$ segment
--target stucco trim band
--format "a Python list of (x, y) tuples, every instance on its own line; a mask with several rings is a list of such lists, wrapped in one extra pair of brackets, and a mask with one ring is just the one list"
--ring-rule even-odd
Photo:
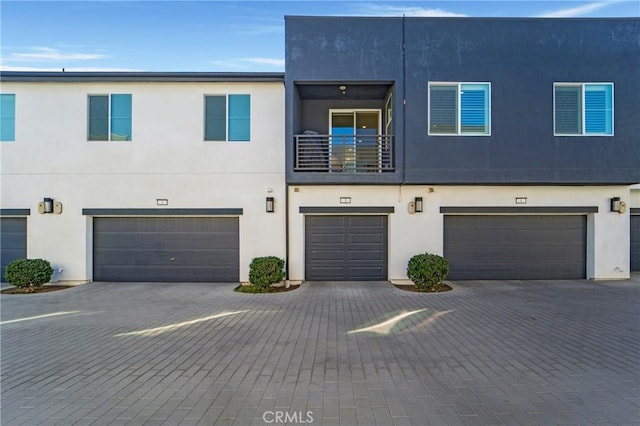
[(243, 208), (170, 208), (166, 209), (158, 208), (83, 208), (81, 214), (89, 216), (237, 216), (243, 214)]
[(541, 207), (440, 207), (440, 213), (448, 214), (457, 213), (477, 214), (484, 213), (507, 213), (511, 214), (518, 213), (565, 213), (580, 214), (597, 213), (599, 210), (597, 206), (573, 206), (567, 207), (555, 206)]
[(395, 213), (395, 207), (373, 206), (352, 206), (346, 207), (299, 207), (299, 213), (306, 214), (386, 214)]
[(30, 214), (30, 209), (28, 208), (26, 209), (0, 209), (0, 216), (29, 216)]

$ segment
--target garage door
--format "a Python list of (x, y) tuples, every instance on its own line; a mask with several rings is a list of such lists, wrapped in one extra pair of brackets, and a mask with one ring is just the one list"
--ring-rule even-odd
[(1, 280), (4, 281), (4, 272), (7, 265), (14, 260), (26, 258), (27, 224), (26, 218), (0, 218), (0, 254)]
[(640, 215), (631, 215), (631, 247), (630, 251), (631, 255), (631, 271), (640, 271)]
[(324, 216), (306, 216), (305, 225), (305, 265), (306, 280), (387, 280), (387, 216), (352, 216), (346, 215)]
[(239, 280), (239, 225), (238, 218), (185, 217), (139, 217), (135, 218), (113, 217), (98, 217), (93, 220), (94, 235), (93, 272), (95, 281), (124, 281), (139, 282), (143, 281), (174, 282), (186, 281), (199, 282), (234, 282)]
[(450, 279), (580, 279), (586, 277), (586, 216), (444, 216), (444, 254), (450, 264)]

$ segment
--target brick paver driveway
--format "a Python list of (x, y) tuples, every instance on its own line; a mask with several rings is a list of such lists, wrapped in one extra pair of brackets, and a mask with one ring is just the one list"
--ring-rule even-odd
[(134, 284), (94, 283), (55, 293), (1, 297), (2, 425), (143, 424), (311, 424), (376, 425), (481, 424), (639, 424), (640, 412), (640, 276), (631, 281), (603, 283), (585, 281), (477, 282), (456, 283), (453, 292), (432, 295), (404, 292), (382, 282), (308, 283), (290, 293), (259, 295), (233, 293), (233, 284)]

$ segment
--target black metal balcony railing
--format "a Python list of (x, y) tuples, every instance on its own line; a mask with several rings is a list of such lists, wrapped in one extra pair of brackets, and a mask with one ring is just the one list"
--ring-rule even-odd
[(394, 171), (393, 160), (393, 135), (313, 135), (295, 135), (295, 171), (354, 173), (378, 173)]

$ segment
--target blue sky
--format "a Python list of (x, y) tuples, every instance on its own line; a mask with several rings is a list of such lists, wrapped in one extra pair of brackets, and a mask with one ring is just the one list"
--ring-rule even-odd
[(284, 71), (284, 15), (374, 16), (434, 16), (509, 17), (640, 17), (640, 0), (575, 1), (571, 0), (555, 1), (508, 0), (500, 1), (303, 1), (210, 1), (25, 1), (1, 0), (0, 5), (0, 68), (7, 70), (60, 70), (64, 68), (68, 71), (212, 71), (257, 72)]

